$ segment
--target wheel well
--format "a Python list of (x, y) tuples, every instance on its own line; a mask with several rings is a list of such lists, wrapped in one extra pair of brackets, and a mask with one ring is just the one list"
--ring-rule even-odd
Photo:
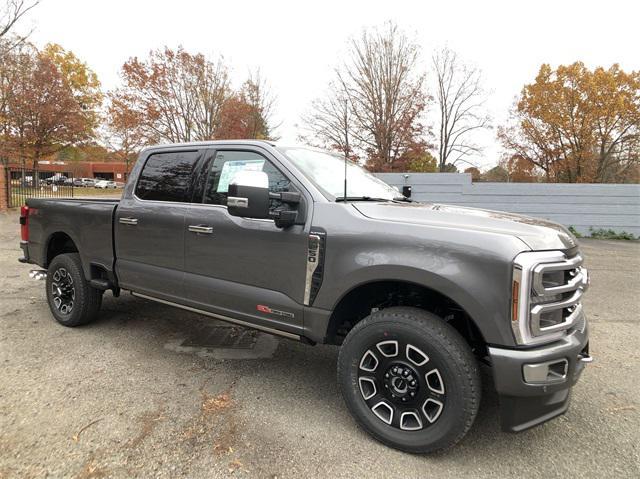
[(331, 316), (327, 333), (327, 343), (340, 345), (352, 327), (374, 311), (394, 306), (410, 306), (419, 308), (435, 314), (454, 327), (465, 339), (475, 353), (483, 356), (486, 351), (486, 344), (480, 331), (470, 315), (454, 301), (442, 294), (430, 288), (413, 283), (398, 281), (381, 281), (366, 284), (356, 287), (344, 296), (339, 302)]
[(47, 267), (55, 257), (61, 254), (78, 252), (78, 249), (73, 240), (65, 233), (61, 232), (57, 232), (52, 235), (49, 240), (47, 245), (46, 260)]

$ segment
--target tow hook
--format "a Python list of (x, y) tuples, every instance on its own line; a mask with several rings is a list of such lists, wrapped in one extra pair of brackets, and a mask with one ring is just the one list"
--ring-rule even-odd
[(586, 364), (591, 363), (594, 361), (594, 358), (587, 353), (583, 353), (585, 352), (578, 354), (578, 360), (582, 363)]
[(47, 275), (47, 271), (45, 270), (31, 270), (29, 273), (29, 277), (35, 280), (42, 280), (46, 279)]

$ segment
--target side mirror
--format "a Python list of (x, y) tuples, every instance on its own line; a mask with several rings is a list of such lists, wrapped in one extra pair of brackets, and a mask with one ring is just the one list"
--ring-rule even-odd
[(410, 198), (412, 193), (412, 187), (408, 185), (404, 185), (402, 188), (402, 193), (404, 197)]
[(227, 205), (229, 214), (233, 216), (260, 219), (269, 219), (269, 201), (268, 176), (265, 172), (246, 170), (240, 171), (234, 176), (229, 184), (228, 190)]

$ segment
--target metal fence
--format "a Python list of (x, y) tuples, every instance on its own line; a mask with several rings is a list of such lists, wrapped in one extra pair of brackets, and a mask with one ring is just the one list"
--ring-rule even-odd
[(41, 171), (30, 169), (7, 168), (8, 204), (9, 207), (18, 207), (24, 205), (28, 198), (43, 198), (74, 197), (74, 180), (73, 176), (66, 173), (59, 173), (47, 171)]
[(582, 234), (589, 235), (592, 230), (612, 230), (619, 233), (625, 232), (640, 236), (640, 184), (567, 184), (545, 183), (500, 183), (472, 182), (471, 174), (445, 173), (388, 173), (376, 175), (386, 182), (401, 189), (403, 185), (412, 185), (412, 198), (419, 201), (444, 203), (517, 213), (529, 216), (545, 218), (574, 228)]

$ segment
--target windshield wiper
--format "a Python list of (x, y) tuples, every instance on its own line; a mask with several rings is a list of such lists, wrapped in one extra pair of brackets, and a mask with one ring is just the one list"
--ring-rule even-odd
[(375, 197), (363, 196), (350, 196), (346, 197), (342, 196), (335, 199), (336, 202), (353, 201), (372, 201), (377, 202), (381, 201), (386, 202), (393, 201), (392, 199)]
[(394, 197), (393, 199), (376, 197), (362, 196), (350, 196), (346, 198), (342, 196), (343, 197), (337, 197), (335, 201), (337, 202), (352, 201), (364, 201), (381, 202), (379, 201), (386, 202), (410, 202), (414, 201), (409, 198), (403, 196), (399, 197)]

